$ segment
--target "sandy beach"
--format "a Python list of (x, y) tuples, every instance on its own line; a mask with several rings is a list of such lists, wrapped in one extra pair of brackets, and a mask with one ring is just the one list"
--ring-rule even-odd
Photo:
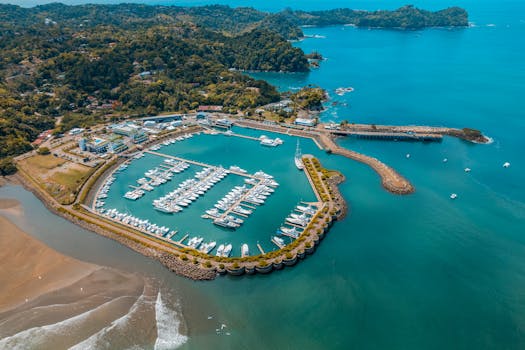
[[(156, 321), (156, 300), (164, 301), (158, 288), (148, 281), (139, 276), (114, 269), (83, 262), (59, 253), (27, 234), (1, 214), (20, 207), (16, 200), (0, 199), (0, 260), (3, 264), (0, 273), (0, 348), (48, 349), (87, 348), (128, 348), (134, 346), (141, 348), (153, 346), (158, 337)], [(178, 342), (183, 342), (185, 338), (179, 334)], [(177, 319), (174, 313), (172, 319)]]

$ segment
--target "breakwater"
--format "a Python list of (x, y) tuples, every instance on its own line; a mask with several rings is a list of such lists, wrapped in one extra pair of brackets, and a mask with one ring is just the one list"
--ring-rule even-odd
[(412, 193), (416, 190), (411, 183), (392, 168), (382, 162), (376, 158), (372, 157), (338, 146), (331, 137), (325, 134), (321, 134), (320, 139), (325, 149), (330, 151), (331, 153), (341, 155), (346, 157), (369, 165), (381, 178), (382, 186), (391, 193), (404, 195)]
[(237, 125), (244, 127), (275, 132), (302, 137), (314, 139), (319, 147), (331, 153), (339, 155), (361, 162), (370, 166), (381, 178), (382, 186), (391, 193), (404, 195), (412, 193), (416, 190), (411, 183), (392, 168), (387, 165), (376, 158), (372, 157), (340, 147), (333, 141), (331, 132), (325, 130), (320, 127), (315, 129), (306, 129), (286, 128), (276, 124), (268, 124), (244, 120), (236, 121)]

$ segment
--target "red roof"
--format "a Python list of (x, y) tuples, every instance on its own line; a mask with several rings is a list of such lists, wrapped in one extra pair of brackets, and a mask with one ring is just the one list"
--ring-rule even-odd
[(39, 138), (37, 139), (31, 143), (31, 144), (35, 146), (38, 146), (45, 141), (44, 140), (43, 138)]

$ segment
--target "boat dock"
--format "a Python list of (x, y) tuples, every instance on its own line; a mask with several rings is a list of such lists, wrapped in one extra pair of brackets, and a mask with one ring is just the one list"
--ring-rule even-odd
[(188, 238), (189, 234), (184, 235), (177, 243), (182, 244), (183, 244), (182, 242), (186, 239)]
[(279, 249), (283, 249), (285, 246), (284, 244), (280, 244), (280, 243), (273, 239), (272, 238), (272, 243), (274, 243)]
[[(191, 164), (197, 165), (198, 166), (216, 169), (219, 168), (219, 167), (205, 163), (187, 159), (182, 158), (153, 151), (148, 150), (143, 152), (166, 158), (173, 159)], [(226, 169), (227, 170), (231, 173), (237, 175), (249, 178), (260, 179), (253, 175), (234, 170)]]
[(227, 132), (221, 131), (216, 131), (220, 134), (222, 134), (226, 136), (233, 136), (247, 139), (256, 141), (260, 141), (260, 139), (256, 137), (246, 135), (235, 133), (231, 131), (225, 131)]
[(423, 133), (415, 132), (405, 132), (367, 131), (337, 131), (333, 134), (340, 135), (345, 135), (362, 139), (379, 140), (419, 141), (430, 142), (441, 142), (444, 137), (440, 134)]
[(172, 231), (164, 238), (169, 239), (170, 239), (175, 235), (176, 235), (178, 231)]
[(259, 250), (261, 253), (262, 254), (264, 255), (265, 253), (263, 249), (259, 243), (257, 243), (257, 246)]
[[(259, 183), (251, 188), (246, 192), (232, 205), (225, 211), (221, 214), (220, 218), (223, 219), (227, 216), (230, 215), (234, 208), (242, 204), (246, 201), (246, 197), (248, 197), (256, 186), (260, 185), (262, 181), (260, 179)], [(246, 215), (242, 215), (238, 213), (234, 214), (239, 215), (246, 217), (249, 217)]]

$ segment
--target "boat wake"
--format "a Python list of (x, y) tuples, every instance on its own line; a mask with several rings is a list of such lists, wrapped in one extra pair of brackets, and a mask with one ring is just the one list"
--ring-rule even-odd
[(177, 348), (187, 341), (187, 337), (181, 334), (179, 329), (181, 323), (177, 313), (174, 309), (169, 307), (163, 300), (159, 290), (155, 305), (155, 311), (157, 331), (157, 337), (154, 348), (156, 350), (172, 349)]

